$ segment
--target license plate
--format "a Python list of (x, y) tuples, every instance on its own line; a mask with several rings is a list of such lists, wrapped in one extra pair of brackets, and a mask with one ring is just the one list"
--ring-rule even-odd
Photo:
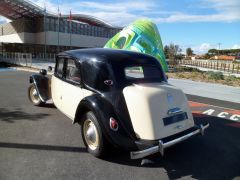
[(177, 114), (167, 117), (163, 118), (163, 121), (165, 126), (179, 122), (184, 120), (188, 119), (187, 113), (186, 112), (182, 112), (182, 113)]

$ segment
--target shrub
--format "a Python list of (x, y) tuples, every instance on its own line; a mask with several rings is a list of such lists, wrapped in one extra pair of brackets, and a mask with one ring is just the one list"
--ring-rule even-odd
[(180, 66), (176, 68), (177, 70), (177, 72), (203, 72), (199, 70), (200, 69), (189, 67)]
[(207, 73), (208, 79), (219, 80), (224, 80), (224, 76), (222, 72), (218, 72), (208, 71)]
[(235, 77), (235, 76), (232, 75), (230, 76), (225, 77), (225, 80), (228, 81), (236, 81), (240, 80), (240, 78)]

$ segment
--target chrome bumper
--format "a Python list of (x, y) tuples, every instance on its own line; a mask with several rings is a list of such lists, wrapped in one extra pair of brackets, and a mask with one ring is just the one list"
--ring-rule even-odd
[(158, 152), (160, 152), (162, 156), (164, 155), (164, 151), (165, 149), (183, 141), (186, 140), (191, 137), (197, 134), (205, 135), (204, 134), (205, 129), (209, 127), (209, 126), (208, 122), (206, 125), (200, 125), (199, 128), (185, 135), (170, 141), (163, 143), (162, 140), (159, 140), (159, 144), (156, 146), (151, 147), (143, 150), (130, 152), (131, 159), (138, 159), (154, 154)]

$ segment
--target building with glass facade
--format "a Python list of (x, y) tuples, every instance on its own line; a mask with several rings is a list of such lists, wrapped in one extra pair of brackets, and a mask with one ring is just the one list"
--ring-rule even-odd
[(54, 53), (69, 49), (81, 48), (98, 47), (103, 47), (108, 40), (121, 30), (121, 28), (113, 26), (110, 24), (91, 16), (80, 14), (72, 14), (70, 20), (68, 15), (59, 16), (55, 14), (47, 12), (42, 8), (26, 0), (0, 0), (0, 15), (1, 15), (11, 20), (11, 22), (0, 25), (0, 32), (1, 52), (12, 52), (31, 53), (36, 56), (40, 53)]

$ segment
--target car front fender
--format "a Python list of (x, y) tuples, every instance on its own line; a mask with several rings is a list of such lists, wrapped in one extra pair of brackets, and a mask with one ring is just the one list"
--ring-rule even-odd
[(35, 75), (31, 75), (29, 79), (29, 82), (34, 84), (41, 100), (41, 101), (45, 102), (50, 99), (51, 99), (50, 81), (50, 79), (46, 76), (38, 74), (33, 74)]

